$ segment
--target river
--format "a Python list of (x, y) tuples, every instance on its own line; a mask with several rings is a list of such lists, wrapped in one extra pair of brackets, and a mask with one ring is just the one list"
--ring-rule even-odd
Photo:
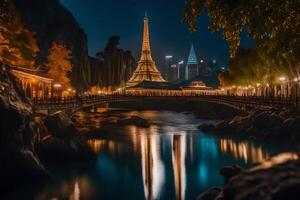
[[(96, 163), (91, 165), (85, 166), (75, 164), (60, 166), (53, 164), (46, 166), (53, 178), (51, 182), (35, 187), (27, 187), (20, 194), (32, 196), (37, 200), (54, 199), (84, 200), (89, 199), (128, 199), (132, 200), (139, 199), (195, 199), (200, 193), (213, 186), (220, 186), (224, 185), (224, 179), (219, 172), (221, 167), (228, 165), (237, 164), (243, 167), (248, 167), (252, 164), (261, 162), (281, 152), (290, 151), (289, 147), (274, 145), (267, 145), (241, 140), (217, 137), (207, 133), (203, 133), (197, 129), (198, 125), (205, 122), (217, 123), (217, 120), (206, 120), (200, 119), (191, 113), (183, 113), (168, 111), (120, 111), (113, 110), (105, 113), (84, 111), (76, 114), (74, 120), (82, 132), (98, 128), (105, 127), (105, 137), (101, 137), (104, 133), (99, 130), (97, 139), (89, 139), (88, 144), (98, 155)], [(113, 126), (108, 123), (116, 120), (120, 117), (139, 116), (148, 120), (151, 124), (150, 128), (139, 128), (135, 126)]]

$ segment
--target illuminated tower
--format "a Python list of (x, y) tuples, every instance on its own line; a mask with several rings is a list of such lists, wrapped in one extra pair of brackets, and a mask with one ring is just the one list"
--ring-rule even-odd
[(157, 68), (154, 61), (153, 60), (151, 55), (150, 42), (149, 36), (148, 19), (147, 15), (146, 13), (144, 20), (144, 28), (143, 39), (143, 43), (140, 61), (139, 60), (138, 65), (135, 71), (130, 79), (127, 83), (127, 86), (134, 86), (144, 81), (162, 82), (166, 82)]
[(199, 75), (198, 67), (198, 63), (196, 55), (193, 44), (192, 43), (191, 47), (187, 63), (185, 73), (185, 79), (188, 80), (189, 80)]

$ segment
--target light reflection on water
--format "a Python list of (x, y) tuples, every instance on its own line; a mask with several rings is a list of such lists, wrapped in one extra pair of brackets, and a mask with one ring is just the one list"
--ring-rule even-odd
[[(246, 167), (253, 163), (262, 162), (283, 151), (278, 147), (274, 149), (264, 145), (243, 141), (237, 141), (232, 139), (218, 138), (208, 134), (203, 134), (195, 128), (201, 123), (192, 115), (163, 111), (138, 111), (122, 113), (122, 117), (136, 115), (148, 119), (151, 124), (150, 128), (139, 128), (134, 126), (118, 127), (118, 134), (114, 127), (110, 127), (111, 133), (107, 134), (104, 138), (92, 139), (87, 142), (94, 152), (98, 153), (98, 159), (95, 167), (86, 171), (61, 171), (58, 175), (61, 179), (37, 192), (36, 199), (42, 200), (51, 198), (76, 200), (83, 199), (185, 199), (195, 199), (202, 192), (212, 186), (222, 186), (224, 179), (219, 173), (221, 166), (236, 164)], [(86, 120), (92, 119), (97, 121), (96, 126), (102, 123), (99, 114), (81, 114), (77, 118), (82, 126)], [(111, 114), (108, 118), (115, 119)]]
[(220, 148), (223, 153), (226, 153), (233, 156), (235, 160), (242, 160), (246, 163), (260, 163), (270, 158), (268, 151), (263, 150), (262, 146), (260, 145), (256, 145), (250, 142), (245, 141), (243, 142), (237, 142), (233, 140), (229, 139), (221, 139), (219, 140), (220, 146)]

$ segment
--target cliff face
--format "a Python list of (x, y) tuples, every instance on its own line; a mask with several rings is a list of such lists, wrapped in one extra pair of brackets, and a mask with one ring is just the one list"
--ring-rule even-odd
[(21, 91), (20, 83), (16, 81), (14, 77), (5, 71), (0, 71), (0, 146), (0, 177), (7, 182), (0, 187), (0, 193), (7, 192), (22, 184), (45, 177), (46, 173), (43, 166), (35, 152), (34, 146), (35, 146), (37, 139), (40, 134), (42, 129), (39, 123), (36, 122), (34, 118), (31, 103), (26, 99)]
[(26, 26), (32, 31), (36, 33), (36, 37), (40, 51), (38, 55), (38, 64), (44, 63), (47, 59), (48, 51), (54, 41), (62, 42), (72, 53), (72, 59), (73, 69), (71, 75), (70, 74), (72, 85), (78, 89), (76, 90), (82, 91), (88, 87), (90, 80), (90, 69), (88, 56), (87, 39), (83, 29), (78, 24), (73, 16), (65, 7), (60, 4), (59, 0), (49, 0), (45, 1), (37, 0), (14, 0), (15, 5), (21, 16)]

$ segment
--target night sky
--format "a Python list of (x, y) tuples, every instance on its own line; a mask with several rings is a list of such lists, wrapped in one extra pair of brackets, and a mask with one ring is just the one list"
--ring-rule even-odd
[[(191, 43), (194, 43), (195, 48), (198, 59), (204, 59), (206, 62), (213, 59), (216, 59), (220, 67), (227, 66), (229, 58), (228, 47), (220, 32), (216, 33), (211, 33), (208, 29), (209, 19), (206, 14), (202, 15), (198, 20), (198, 30), (194, 33), (189, 33), (187, 24), (180, 19), (183, 13), (185, 0), (60, 0), (73, 14), (81, 26), (85, 31), (88, 37), (89, 47), (89, 55), (94, 56), (96, 52), (103, 50), (107, 40), (110, 36), (117, 35), (121, 38), (120, 47), (126, 50), (130, 50), (138, 61), (139, 58), (142, 40), (143, 22), (144, 14), (147, 9), (149, 20), (151, 46), (154, 58), (158, 65), (163, 65), (165, 55), (173, 55), (175, 61), (184, 59), (186, 62)], [(247, 47), (251, 46), (252, 42), (243, 33), (242, 46)]]

